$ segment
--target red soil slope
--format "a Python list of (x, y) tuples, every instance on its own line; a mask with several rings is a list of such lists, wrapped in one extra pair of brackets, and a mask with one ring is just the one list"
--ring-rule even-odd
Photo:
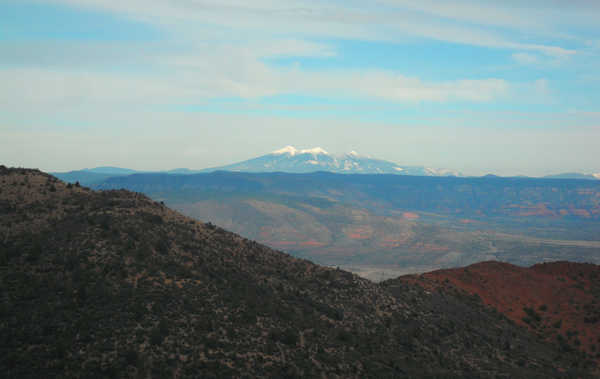
[(452, 287), (461, 289), (469, 293), (478, 295), (484, 303), (495, 308), (517, 323), (528, 327), (548, 340), (557, 340), (565, 349), (576, 348), (586, 352), (600, 362), (600, 266), (591, 264), (560, 262), (539, 264), (526, 268), (499, 262), (483, 262), (463, 268), (440, 270), (420, 275), (405, 276), (403, 279), (409, 282), (415, 282), (430, 290)]

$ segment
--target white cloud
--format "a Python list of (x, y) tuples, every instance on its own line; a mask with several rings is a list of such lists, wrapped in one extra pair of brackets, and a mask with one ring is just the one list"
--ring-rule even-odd
[(500, 42), (497, 47), (503, 47), (515, 49), (520, 50), (527, 50), (545, 54), (552, 57), (559, 58), (565, 58), (573, 55), (577, 53), (575, 50), (562, 48), (561, 47), (535, 44), (510, 43)]
[(346, 94), (364, 97), (369, 97), (401, 102), (420, 101), (434, 101), (443, 102), (453, 100), (463, 100), (479, 102), (492, 100), (506, 95), (509, 89), (509, 84), (501, 79), (462, 80), (438, 82), (424, 82), (417, 78), (406, 77), (392, 72), (380, 71), (357, 72), (345, 71), (335, 73), (316, 74), (313, 79), (303, 74), (298, 75), (296, 84), (298, 88), (303, 88), (310, 90), (309, 86), (316, 90), (326, 93)]
[[(303, 94), (309, 96), (329, 95), (358, 98), (381, 99), (398, 102), (427, 101), (442, 102), (454, 100), (471, 101), (490, 101), (506, 95), (511, 85), (499, 78), (426, 81), (397, 72), (373, 69), (365, 70), (330, 69), (322, 71), (304, 70), (300, 67), (275, 67), (265, 63), (264, 58), (295, 56), (329, 57), (337, 53), (330, 45), (299, 39), (266, 39), (243, 44), (206, 42), (200, 43), (183, 43), (165, 48), (150, 43), (131, 49), (121, 44), (52, 43), (45, 45), (36, 43), (0, 44), (0, 49), (6, 53), (8, 66), (0, 69), (0, 107), (28, 109), (32, 107), (76, 107), (94, 104), (194, 104), (209, 98), (238, 97), (250, 99), (281, 94)], [(121, 69), (106, 71), (107, 66)]]
[(325, 72), (307, 72), (294, 69), (280, 69), (272, 68), (256, 60), (228, 54), (229, 62), (217, 57), (184, 57), (173, 62), (173, 70), (167, 75), (138, 75), (107, 73), (93, 73), (51, 70), (38, 68), (0, 70), (0, 82), (4, 83), (0, 89), (0, 108), (36, 109), (30, 107), (61, 107), (72, 108), (80, 106), (98, 104), (145, 104), (149, 105), (166, 104), (185, 104), (196, 103), (204, 99), (234, 96), (249, 99), (282, 94), (302, 94), (310, 96), (328, 95), (359, 98), (381, 99), (398, 102), (429, 101), (440, 102), (459, 100), (482, 102), (494, 100), (507, 94), (511, 85), (502, 79), (463, 80), (435, 82), (424, 82), (417, 78), (406, 77), (393, 72), (376, 70), (368, 71), (350, 71), (340, 70)]

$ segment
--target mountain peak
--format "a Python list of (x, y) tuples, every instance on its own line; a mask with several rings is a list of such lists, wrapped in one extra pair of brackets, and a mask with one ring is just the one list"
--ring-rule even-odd
[(316, 147), (304, 149), (298, 149), (290, 144), (268, 154), (233, 164), (203, 170), (204, 173), (218, 170), (250, 172), (275, 172), (306, 173), (320, 171), (349, 174), (394, 174), (420, 176), (461, 176), (460, 173), (451, 170), (426, 168), (422, 166), (401, 166), (396, 163), (374, 158), (368, 155), (360, 154), (354, 150), (340, 155), (332, 154), (320, 147)]
[(288, 145), (280, 149), (273, 151), (272, 154), (276, 154), (278, 155), (283, 154), (287, 154), (294, 155), (299, 152), (298, 151), (294, 146)]

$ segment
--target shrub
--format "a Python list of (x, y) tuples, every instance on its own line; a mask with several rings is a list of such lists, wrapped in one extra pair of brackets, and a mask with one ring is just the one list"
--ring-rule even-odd
[(561, 319), (557, 321), (553, 324), (553, 326), (554, 328), (559, 329), (562, 327), (562, 319)]
[(280, 342), (287, 345), (296, 345), (298, 341), (298, 334), (292, 329), (287, 329), (283, 331), (277, 330), (271, 331), (269, 335), (270, 339), (277, 342)]
[(150, 342), (155, 345), (158, 345), (162, 343), (165, 337), (167, 337), (169, 333), (169, 329), (167, 321), (163, 318), (164, 319), (161, 319), (158, 325), (152, 330), (150, 338)]
[(128, 350), (124, 352), (123, 357), (128, 365), (135, 366), (137, 363), (139, 358), (138, 353), (137, 351), (133, 350)]
[[(528, 307), (524, 307), (523, 309), (525, 313), (526, 313), (528, 317), (525, 317), (531, 319), (532, 322), (540, 322), (541, 320), (541, 316), (532, 308)], [(526, 322), (525, 319), (526, 318), (522, 319)]]

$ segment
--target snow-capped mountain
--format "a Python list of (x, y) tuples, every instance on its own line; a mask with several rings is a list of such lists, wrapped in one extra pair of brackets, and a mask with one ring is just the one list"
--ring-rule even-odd
[(318, 147), (307, 149), (298, 149), (292, 146), (287, 146), (269, 154), (234, 164), (214, 168), (206, 171), (222, 170), (248, 172), (276, 172), (305, 173), (319, 171), (325, 171), (338, 173), (391, 174), (426, 176), (460, 176), (459, 172), (443, 169), (435, 169), (418, 166), (402, 166), (395, 163), (360, 155), (354, 151), (340, 156), (332, 155), (322, 148)]

